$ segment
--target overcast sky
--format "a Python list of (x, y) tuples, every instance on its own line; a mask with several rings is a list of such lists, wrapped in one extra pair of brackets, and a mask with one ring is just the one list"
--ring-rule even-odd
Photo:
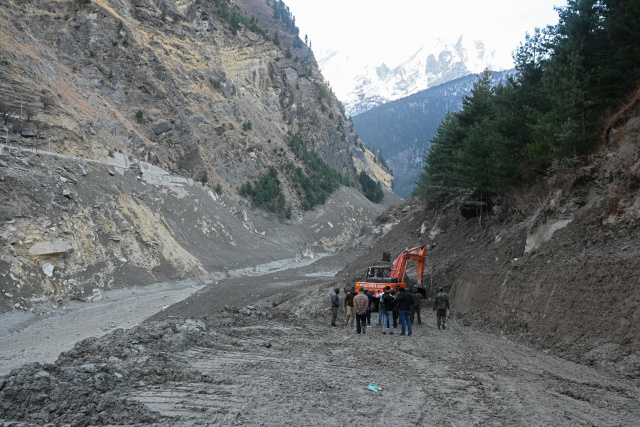
[(454, 41), (462, 35), (465, 40), (482, 40), (488, 48), (504, 52), (504, 57), (509, 58), (512, 51), (523, 41), (527, 32), (532, 33), (535, 28), (557, 24), (558, 15), (553, 6), (566, 6), (566, 0), (351, 0), (284, 0), (295, 17), (302, 40), (308, 34), (314, 52), (330, 49), (346, 51), (368, 62), (384, 61), (391, 67), (424, 45), (429, 46), (435, 38)]

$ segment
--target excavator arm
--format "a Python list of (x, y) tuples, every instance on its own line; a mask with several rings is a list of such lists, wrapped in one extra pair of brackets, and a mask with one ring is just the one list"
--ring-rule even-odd
[(390, 277), (397, 278), (399, 282), (404, 282), (406, 273), (406, 265), (410, 262), (418, 262), (418, 275), (417, 273), (418, 286), (421, 286), (423, 278), (426, 254), (426, 246), (422, 246), (406, 250), (398, 255), (398, 256), (394, 262)]

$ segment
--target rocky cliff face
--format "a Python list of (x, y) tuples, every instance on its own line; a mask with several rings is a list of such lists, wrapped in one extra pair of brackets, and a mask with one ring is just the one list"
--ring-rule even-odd
[[(0, 114), (4, 127), (5, 146), (0, 155), (1, 256), (2, 308), (33, 308), (37, 302), (62, 303), (69, 298), (97, 299), (105, 288), (191, 278), (209, 281), (255, 265), (298, 260), (343, 247), (347, 236), (357, 236), (383, 206), (373, 206), (353, 188), (340, 190), (334, 197), (343, 202), (326, 216), (300, 211), (300, 195), (284, 173), (280, 175), (281, 187), (295, 215), (287, 224), (253, 208), (235, 193), (243, 182), (254, 181), (272, 166), (278, 169), (288, 162), (305, 167), (287, 147), (290, 134), (297, 133), (325, 162), (353, 180), (362, 169), (384, 183), (391, 184), (390, 174), (374, 164), (340, 109), (340, 104), (326, 87), (308, 47), (293, 47), (293, 36), (271, 18), (273, 11), (262, 1), (227, 2), (179, 0), (114, 0), (22, 1), (0, 0)], [(241, 24), (234, 28), (219, 14), (218, 4), (262, 25), (256, 32)], [(279, 44), (271, 40), (278, 30)]]
[[(37, 143), (50, 142), (54, 151), (86, 158), (104, 158), (110, 152), (117, 151), (181, 175), (199, 180), (206, 171), (210, 182), (219, 183), (226, 189), (234, 189), (243, 179), (254, 178), (270, 166), (285, 161), (277, 153), (287, 152), (288, 132), (297, 133), (333, 167), (347, 176), (356, 178), (354, 160), (367, 157), (357, 143), (357, 137), (341, 112), (339, 102), (327, 88), (310, 51), (305, 45), (293, 47), (293, 38), (268, 15), (270, 8), (260, 0), (242, 3), (251, 9), (243, 15), (257, 17), (266, 35), (253, 32), (241, 25), (235, 34), (217, 13), (216, 1), (143, 1), (75, 0), (52, 2), (35, 0), (17, 2), (3, 0), (2, 29), (0, 33), (3, 65), (1, 91), (5, 103)], [(277, 30), (281, 42), (277, 46), (270, 38)], [(295, 192), (289, 192), (291, 200), (296, 206)], [(233, 2), (227, 8), (241, 12)], [(390, 179), (383, 174), (378, 179)]]

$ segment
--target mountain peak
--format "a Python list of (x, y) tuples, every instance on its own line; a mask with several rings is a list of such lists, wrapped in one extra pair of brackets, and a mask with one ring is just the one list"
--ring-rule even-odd
[(354, 116), (380, 105), (473, 73), (478, 73), (486, 69), (502, 71), (512, 67), (511, 58), (501, 58), (495, 50), (489, 49), (484, 41), (468, 39), (461, 35), (451, 42), (437, 37), (420, 46), (400, 61), (393, 62), (386, 59), (372, 63), (352, 57), (339, 50), (319, 52), (319, 64), (325, 77), (330, 81), (338, 98), (342, 100), (347, 114)]

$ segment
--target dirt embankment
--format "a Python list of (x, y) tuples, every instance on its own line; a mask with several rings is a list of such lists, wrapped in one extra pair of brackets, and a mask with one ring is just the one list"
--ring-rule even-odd
[(378, 262), (383, 251), (395, 253), (416, 245), (428, 245), (426, 284), (432, 294), (436, 287), (443, 286), (450, 293), (457, 317), (467, 325), (485, 325), (582, 363), (636, 378), (640, 376), (640, 291), (636, 283), (640, 271), (640, 250), (636, 243), (640, 238), (640, 185), (638, 139), (640, 132), (640, 118), (634, 118), (613, 132), (608, 146), (587, 164), (558, 164), (539, 188), (497, 202), (490, 214), (470, 219), (461, 217), (459, 202), (432, 208), (416, 207), (405, 214), (401, 222), (389, 233), (373, 245), (371, 251), (353, 262), (340, 272), (338, 277), (347, 284), (360, 279), (366, 266)]

